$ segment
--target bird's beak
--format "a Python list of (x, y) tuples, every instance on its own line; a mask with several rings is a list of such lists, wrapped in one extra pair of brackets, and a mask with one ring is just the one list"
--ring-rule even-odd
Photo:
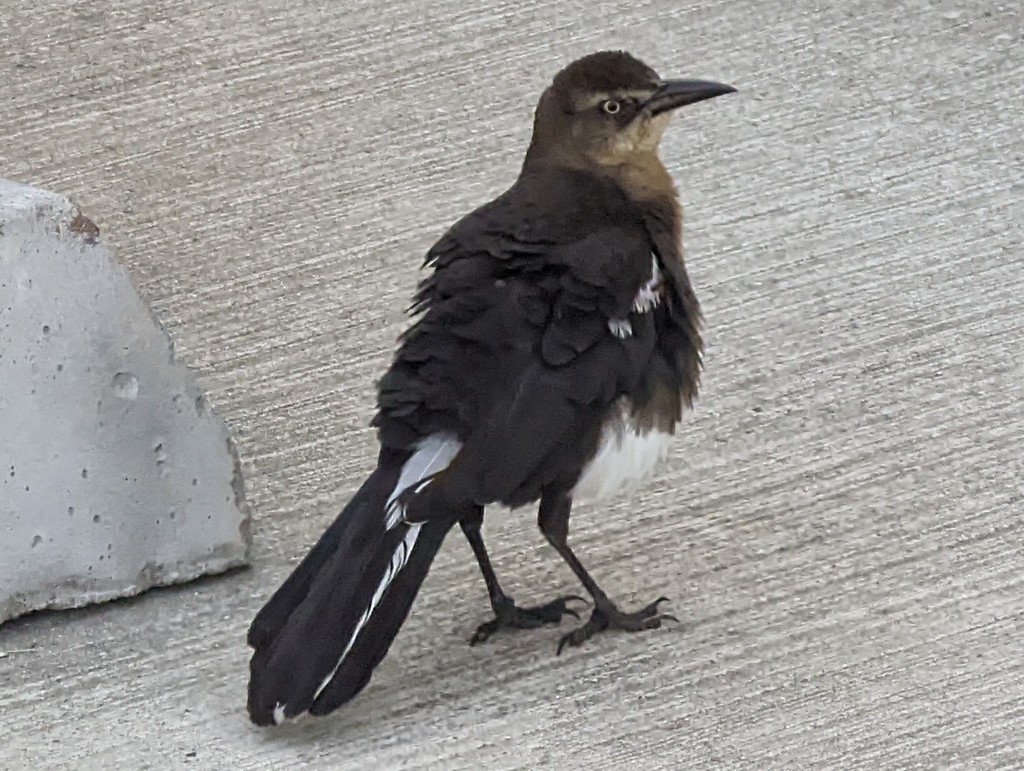
[(657, 89), (645, 104), (645, 108), (650, 114), (654, 115), (722, 95), (735, 92), (737, 89), (729, 85), (708, 81), (700, 80), (680, 79), (674, 80), (661, 81)]

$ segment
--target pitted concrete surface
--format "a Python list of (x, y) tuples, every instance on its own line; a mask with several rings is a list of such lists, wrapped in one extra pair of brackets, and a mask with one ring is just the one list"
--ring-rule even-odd
[[(0, 170), (4, 176), (69, 194), (94, 217), (170, 330), (215, 406), (239, 434), (255, 515), (252, 571), (90, 610), (28, 617), (0, 629), (3, 764), (11, 768), (775, 768), (1018, 768), (1024, 766), (1024, 561), (1021, 545), (1024, 397), (1023, 145), (1024, 25), (1019, 4), (950, 2), (702, 3), (340, 3), (322, 11), (277, 1), (67, 4), (44, 0), (1, 14)], [(471, 650), (465, 640), (489, 610), (467, 546), (449, 540), (392, 652), (359, 700), (329, 719), (263, 732), (245, 723), (246, 624), (371, 467), (373, 382), (386, 365), (425, 250), (457, 216), (504, 188), (515, 176), (537, 94), (555, 69), (583, 51), (626, 46), (665, 73), (725, 80), (742, 93), (688, 109), (669, 133), (664, 154), (683, 192), (688, 262), (706, 311), (708, 354), (702, 397), (662, 475), (641, 493), (610, 507), (581, 506), (574, 520), (577, 550), (614, 595), (634, 603), (668, 593), (682, 626), (639, 636), (610, 635), (555, 658), (559, 628), (506, 635)], [(494, 512), (486, 525), (499, 568), (514, 595), (526, 602), (578, 588), (524, 512)]]
[(0, 622), (34, 610), (77, 607), (137, 594), (155, 586), (182, 582), (244, 565), (251, 534), (239, 459), (227, 429), (184, 367), (174, 360), (172, 344), (134, 288), (126, 272), (99, 240), (96, 226), (61, 195), (0, 179), (0, 437), (0, 531)]

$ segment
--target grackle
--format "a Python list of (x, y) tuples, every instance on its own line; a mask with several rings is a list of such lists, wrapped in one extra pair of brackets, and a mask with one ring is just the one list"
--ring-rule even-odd
[(519, 506), (539, 500), (539, 527), (594, 600), (590, 619), (561, 639), (558, 647), (579, 645), (604, 629), (636, 631), (658, 628), (668, 616), (660, 610), (664, 597), (630, 613), (619, 608), (590, 576), (568, 543), (570, 509), (575, 496), (609, 496), (644, 478), (663, 456), (683, 410), (696, 396), (701, 366), (700, 309), (685, 268), (681, 245), (681, 209), (673, 181), (658, 156), (659, 142), (675, 109), (736, 90), (730, 86), (702, 80), (667, 80), (625, 51), (587, 55), (561, 70), (542, 94), (521, 173), (508, 191), (459, 220), (429, 252), (425, 263), (434, 270), (419, 285), (412, 309), (418, 318), (403, 335), (393, 362), (379, 383), (376, 425), (380, 446), (377, 466), (343, 511), (252, 622), (247, 640), (253, 648), (248, 708), (255, 724), (272, 724), (306, 713), (324, 715), (357, 695), (392, 643), (446, 534), (458, 523), (469, 541), (486, 583), (495, 618), (480, 626), (471, 642), (481, 642), (502, 627), (533, 628), (575, 614), (569, 595), (535, 607), (520, 607), (502, 590), (480, 533), (485, 505)]

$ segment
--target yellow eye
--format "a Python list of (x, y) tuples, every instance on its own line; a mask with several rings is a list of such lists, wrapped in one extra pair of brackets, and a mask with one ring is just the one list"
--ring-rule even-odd
[(601, 107), (604, 112), (609, 115), (614, 115), (620, 112), (621, 108), (620, 102), (615, 100), (607, 100), (602, 103)]

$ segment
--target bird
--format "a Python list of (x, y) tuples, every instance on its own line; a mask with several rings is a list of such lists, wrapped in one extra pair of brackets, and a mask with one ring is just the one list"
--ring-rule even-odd
[(665, 456), (673, 433), (697, 395), (702, 365), (702, 315), (682, 256), (680, 203), (676, 187), (659, 154), (660, 141), (676, 109), (737, 90), (709, 80), (666, 79), (629, 52), (612, 50), (585, 55), (559, 70), (540, 96), (520, 173), (508, 190), (457, 221), (428, 252), (412, 304), (412, 323), (400, 336), (392, 362), (378, 383), (374, 425), (379, 443), (377, 466), (301, 562), (256, 615), (246, 637), (251, 648), (247, 712), (256, 725), (273, 725), (305, 715), (325, 716), (360, 693), (391, 646), (445, 537), (458, 524), (479, 564), (494, 615), (469, 640), (476, 645), (505, 628), (533, 628), (578, 616), (575, 594), (533, 606), (518, 606), (500, 584), (481, 534), (485, 507), (537, 505), (539, 530), (575, 574), (593, 605), (588, 619), (559, 639), (558, 648), (578, 646), (608, 629), (636, 632), (658, 628), (673, 616), (664, 612), (664, 596), (632, 612), (620, 608), (593, 579), (568, 542), (573, 499), (616, 495), (642, 482)]

